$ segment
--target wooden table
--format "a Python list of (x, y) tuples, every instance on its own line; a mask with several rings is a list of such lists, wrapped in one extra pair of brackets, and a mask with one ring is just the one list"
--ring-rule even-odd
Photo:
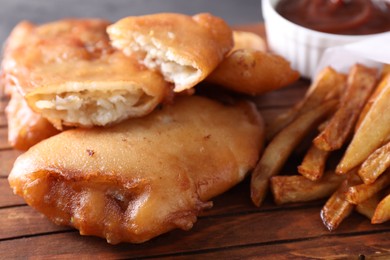
[[(201, 215), (191, 231), (176, 230), (139, 245), (129, 244), (110, 245), (100, 238), (80, 236), (77, 230), (53, 224), (42, 215), (26, 205), (22, 199), (12, 194), (7, 178), (15, 158), (22, 153), (13, 149), (7, 144), (7, 125), (4, 112), (7, 99), (3, 97), (0, 101), (0, 259), (27, 258), (113, 258), (171, 258), (182, 259), (207, 258), (214, 259), (223, 258), (228, 259), (258, 257), (263, 259), (298, 258), (343, 258), (364, 259), (364, 256), (390, 258), (390, 224), (372, 225), (364, 216), (354, 213), (334, 232), (329, 232), (322, 224), (319, 213), (324, 201), (276, 206), (269, 197), (263, 207), (257, 208), (252, 205), (249, 196), (249, 181), (246, 180), (231, 190), (214, 199), (214, 207)], [(254, 98), (266, 121), (288, 108), (302, 97), (307, 88), (308, 81), (301, 81), (293, 86)], [(261, 33), (263, 28), (256, 26), (247, 28)]]

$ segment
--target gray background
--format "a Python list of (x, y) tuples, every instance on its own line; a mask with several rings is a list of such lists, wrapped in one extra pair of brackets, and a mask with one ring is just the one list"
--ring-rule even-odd
[(223, 18), (231, 25), (236, 24), (255, 23), (262, 20), (261, 13), (261, 0), (0, 0), (0, 42), (4, 41), (11, 30), (20, 20), (29, 20), (36, 23), (41, 23), (69, 17), (92, 17), (103, 18), (114, 21), (127, 16), (163, 12), (178, 12), (188, 14), (193, 14), (201, 12), (209, 12)]

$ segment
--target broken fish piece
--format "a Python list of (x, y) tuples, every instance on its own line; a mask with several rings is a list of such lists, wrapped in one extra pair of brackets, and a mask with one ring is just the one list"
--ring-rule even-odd
[(32, 110), (46, 118), (60, 130), (64, 126), (72, 126), (91, 127), (95, 125), (104, 126), (119, 122), (129, 118), (144, 116), (152, 111), (170, 92), (171, 88), (158, 73), (149, 70), (138, 63), (135, 59), (127, 57), (121, 52), (111, 46), (106, 31), (109, 22), (97, 19), (67, 19), (37, 26), (28, 22), (21, 22), (15, 27), (7, 41), (2, 64), (3, 76), (8, 85), (14, 85), (24, 97)]

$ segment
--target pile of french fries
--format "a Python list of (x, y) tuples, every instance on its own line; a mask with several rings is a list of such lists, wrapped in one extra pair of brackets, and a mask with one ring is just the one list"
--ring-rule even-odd
[[(330, 230), (335, 230), (346, 217), (354, 210), (368, 217), (372, 223), (382, 223), (390, 219), (390, 65), (385, 65), (381, 75), (376, 69), (370, 68), (358, 64), (353, 66), (347, 75), (339, 73), (329, 67), (323, 70), (309, 88), (303, 99), (287, 112), (279, 116), (267, 126), (267, 145), (261, 158), (252, 174), (251, 183), (251, 196), (253, 203), (260, 207), (269, 189), (272, 191), (275, 203), (279, 204), (308, 201), (328, 198), (320, 213), (324, 225)], [(305, 138), (315, 136), (297, 168), (297, 173), (293, 175), (281, 172), (285, 164), (295, 149), (299, 147)], [(329, 158), (332, 153), (343, 155), (337, 157), (337, 166), (330, 166)]]

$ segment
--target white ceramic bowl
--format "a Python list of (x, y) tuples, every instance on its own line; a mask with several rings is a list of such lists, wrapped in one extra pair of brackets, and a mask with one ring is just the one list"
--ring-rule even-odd
[(312, 77), (316, 70), (316, 67), (320, 60), (326, 48), (345, 44), (365, 39), (374, 35), (363, 35), (355, 36), (324, 33), (312, 30), (293, 23), (283, 17), (275, 11), (275, 6), (281, 0), (262, 0), (262, 9), (266, 27), (267, 39), (270, 50), (282, 56), (291, 62), (292, 67), (300, 72), (302, 76), (308, 78)]

